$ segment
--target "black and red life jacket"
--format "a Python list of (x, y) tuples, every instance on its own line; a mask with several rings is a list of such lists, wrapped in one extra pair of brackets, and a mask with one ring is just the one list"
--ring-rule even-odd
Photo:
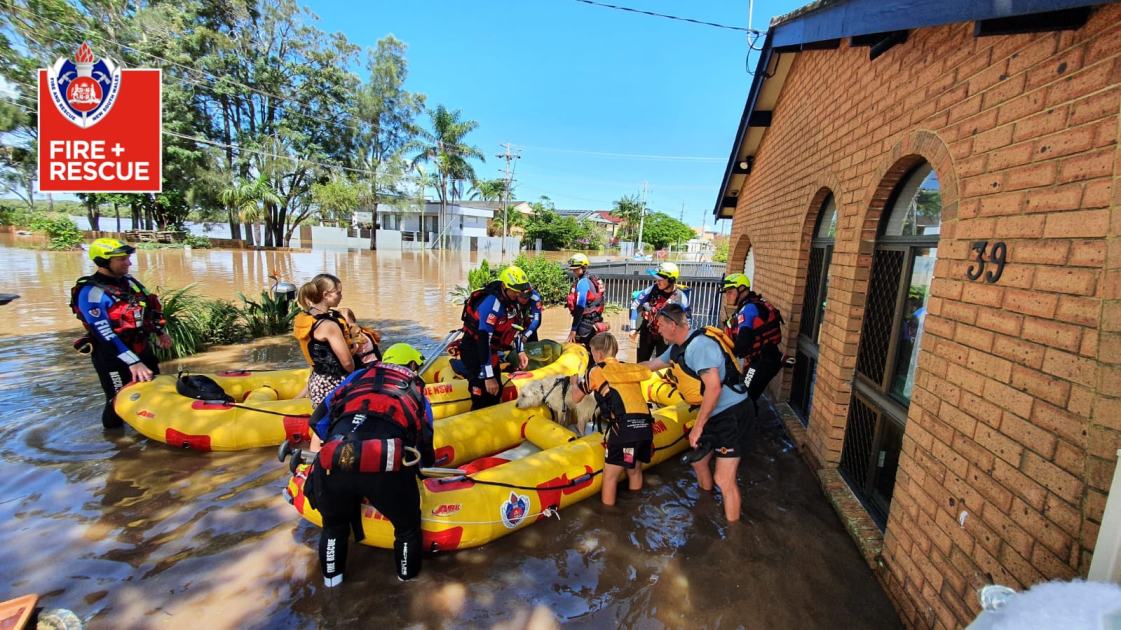
[(471, 293), (464, 305), (461, 317), (463, 323), (464, 339), (477, 340), (479, 336), (479, 323), (483, 315), (478, 310), (481, 303), (487, 296), (494, 295), (504, 306), (505, 314), (489, 324), (495, 329), (491, 337), (491, 347), (495, 350), (503, 350), (511, 348), (517, 331), (514, 327), (516, 321), (517, 305), (511, 301), (506, 299), (502, 283), (496, 280)]
[[(592, 288), (588, 293), (586, 298), (585, 305), (582, 310), (581, 315), (587, 315), (600, 314), (604, 311), (605, 305), (605, 287), (601, 279), (594, 275), (586, 273), (584, 277), (590, 281)], [(566, 299), (566, 306), (570, 313), (576, 316), (578, 308), (577, 303), (579, 297), (577, 290), (580, 278), (573, 285)]]
[(117, 284), (108, 282), (97, 273), (80, 277), (71, 289), (70, 308), (76, 317), (89, 332), (90, 327), (78, 305), (79, 295), (83, 288), (91, 285), (102, 290), (113, 299), (113, 304), (105, 314), (114, 332), (128, 343), (145, 343), (148, 334), (162, 331), (166, 325), (166, 321), (163, 317), (162, 306), (157, 296), (147, 292), (143, 285), (131, 276), (126, 276), (128, 285), (126, 289)]
[(335, 391), (329, 406), (331, 421), (327, 433), (330, 439), (352, 436), (363, 437), (396, 437), (404, 439), (407, 446), (416, 446), (418, 437), (425, 421), (426, 409), (423, 381), (412, 371), (404, 367), (378, 362)]
[(674, 302), (673, 298), (680, 289), (674, 284), (672, 290), (668, 292), (664, 292), (660, 290), (655, 286), (651, 292), (651, 296), (646, 302), (651, 308), (642, 310), (642, 317), (646, 320), (648, 329), (654, 335), (660, 336), (660, 318), (657, 317), (658, 313), (669, 303)]
[(779, 309), (768, 302), (759, 294), (751, 292), (743, 304), (739, 306), (735, 315), (725, 324), (725, 332), (734, 340), (741, 327), (740, 317), (743, 310), (747, 305), (751, 304), (755, 306), (757, 312), (751, 323), (751, 329), (755, 333), (751, 349), (749, 351), (748, 358), (757, 357), (765, 345), (781, 345), (782, 337), (781, 326), (785, 323)]

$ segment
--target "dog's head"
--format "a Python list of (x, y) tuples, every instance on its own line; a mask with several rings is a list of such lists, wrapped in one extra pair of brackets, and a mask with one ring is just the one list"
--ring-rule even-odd
[(546, 406), (556, 414), (561, 413), (565, 405), (565, 396), (568, 389), (563, 381), (567, 381), (568, 377), (561, 376), (553, 378), (545, 378), (529, 382), (519, 388), (519, 393), (516, 404), (518, 408), (524, 409), (537, 406)]

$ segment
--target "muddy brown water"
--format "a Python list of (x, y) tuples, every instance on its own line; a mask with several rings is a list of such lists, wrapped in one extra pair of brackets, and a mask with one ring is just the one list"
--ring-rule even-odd
[[(6, 533), (0, 549), (0, 600), (36, 591), (47, 606), (72, 609), (93, 628), (503, 627), (674, 628), (898, 628), (898, 618), (773, 415), (766, 410), (752, 435), (740, 475), (745, 517), (731, 526), (724, 520), (718, 497), (698, 491), (688, 469), (672, 460), (647, 473), (647, 486), (608, 509), (593, 498), (482, 548), (428, 557), (421, 578), (404, 585), (395, 580), (390, 551), (352, 545), (346, 583), (339, 589), (323, 589), (315, 552), (319, 529), (301, 520), (281, 496), (287, 470), (269, 449), (232, 453), (176, 451), (126, 430), (106, 433), (98, 420), (101, 394), (89, 362), (69, 347), (80, 325), (65, 308), (72, 279), (91, 270), (83, 255), (26, 249), (16, 237), (0, 234), (0, 291), (22, 295), (0, 311), (0, 405), (0, 518)], [(387, 338), (431, 346), (456, 324), (459, 308), (448, 303), (447, 292), (465, 281), (472, 259), (427, 253), (196, 251), (138, 251), (133, 272), (150, 287), (197, 283), (201, 293), (219, 298), (259, 292), (271, 271), (298, 282), (325, 270), (344, 280), (344, 304), (383, 329)], [(300, 365), (299, 353), (287, 336), (213, 350), (163, 367), (169, 373), (184, 365), (201, 372), (236, 367), (267, 369)], [(561, 338), (568, 326), (563, 311), (548, 310), (542, 337)], [(624, 359), (633, 357), (633, 344), (622, 335)]]

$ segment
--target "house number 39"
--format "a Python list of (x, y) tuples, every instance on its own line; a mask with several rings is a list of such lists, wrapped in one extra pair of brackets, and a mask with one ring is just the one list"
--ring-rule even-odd
[[(990, 250), (988, 241), (974, 241), (971, 245), (971, 251), (976, 252), (975, 264), (970, 264), (966, 272), (966, 277), (973, 282), (984, 276), (984, 281), (988, 283), (996, 283), (1000, 278), (1005, 265), (1007, 250), (1006, 243), (999, 241), (993, 242)], [(994, 265), (995, 269), (986, 271), (986, 264)]]

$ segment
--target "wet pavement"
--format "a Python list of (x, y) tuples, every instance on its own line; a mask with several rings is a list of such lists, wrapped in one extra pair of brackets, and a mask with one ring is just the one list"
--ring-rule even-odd
[[(0, 331), (0, 402), (8, 412), (0, 420), (0, 520), (8, 530), (0, 554), (0, 600), (37, 591), (48, 607), (70, 608), (94, 628), (286, 628), (371, 626), (428, 628), (527, 627), (531, 619), (581, 628), (833, 628), (898, 628), (896, 614), (775, 417), (768, 411), (753, 433), (740, 473), (744, 499), (744, 519), (728, 526), (717, 495), (699, 492), (688, 468), (672, 460), (650, 471), (643, 491), (623, 494), (612, 509), (591, 498), (551, 519), (477, 549), (426, 558), (421, 578), (405, 585), (395, 579), (390, 551), (352, 545), (346, 583), (339, 589), (323, 589), (315, 553), (319, 529), (302, 521), (280, 495), (288, 472), (269, 449), (232, 453), (201, 453), (174, 450), (126, 431), (104, 432), (98, 420), (101, 395), (89, 363), (69, 347), (74, 332), (56, 301), (84, 266), (67, 255), (13, 249), (0, 241), (0, 264), (8, 263), (15, 290), (57, 323), (51, 331), (22, 323), (29, 313), (0, 309), (13, 324)], [(442, 336), (459, 314), (437, 290), (464, 281), (467, 264), (428, 259), (379, 261), (367, 253), (339, 264), (352, 275), (344, 301), (386, 331), (387, 338), (429, 345)], [(166, 373), (185, 365), (199, 372), (235, 367), (267, 369), (298, 365), (302, 359), (287, 336), (219, 349), (163, 366)], [(433, 276), (429, 306), (403, 299), (379, 309), (376, 294), (407, 293), (389, 281), (397, 268), (428, 269)], [(226, 266), (192, 263), (191, 280), (237, 290)], [(143, 261), (167, 274), (182, 252), (163, 252)], [(544, 337), (559, 337), (566, 329), (563, 314), (550, 310)], [(264, 256), (243, 289), (267, 275), (271, 263)], [(420, 326), (400, 311), (433, 309)], [(318, 271), (296, 263), (292, 275), (312, 275)], [(314, 266), (336, 261), (315, 253)], [(37, 284), (19, 281), (39, 270)], [(621, 335), (626, 359), (634, 346)], [(213, 252), (215, 259), (234, 259), (227, 253)], [(377, 290), (362, 288), (376, 276)]]

